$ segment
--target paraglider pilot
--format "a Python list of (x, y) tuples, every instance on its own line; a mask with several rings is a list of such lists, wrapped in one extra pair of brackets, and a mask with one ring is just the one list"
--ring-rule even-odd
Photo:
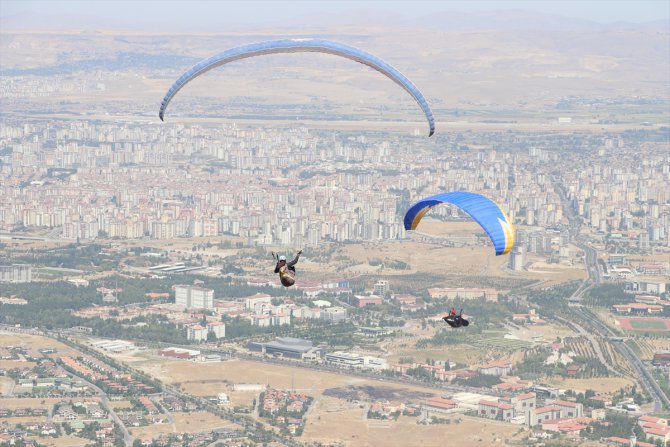
[(273, 253), (273, 257), (277, 259), (277, 262), (275, 268), (274, 273), (279, 273), (280, 279), (283, 286), (288, 287), (292, 286), (295, 282), (295, 275), (296, 273), (295, 266), (298, 262), (300, 256), (303, 250), (299, 250), (294, 259), (287, 263), (285, 255), (278, 256)]
[(457, 328), (463, 326), (467, 327), (469, 325), (469, 321), (462, 317), (462, 311), (457, 315), (455, 308), (452, 308), (448, 316), (443, 317), (443, 320), (449, 324), (453, 328)]

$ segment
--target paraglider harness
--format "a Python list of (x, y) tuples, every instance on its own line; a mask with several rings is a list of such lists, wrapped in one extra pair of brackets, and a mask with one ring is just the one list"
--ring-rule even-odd
[(460, 313), (456, 315), (455, 311), (451, 312), (448, 316), (443, 317), (443, 320), (449, 324), (452, 328), (465, 327), (469, 326), (469, 321), (462, 317), (462, 308)]
[[(275, 269), (275, 273), (279, 273), (281, 283), (285, 287), (289, 287), (295, 284), (295, 277), (296, 273), (294, 265), (290, 265), (284, 260), (279, 261), (279, 256), (273, 252), (272, 253), (273, 259), (275, 259), (277, 263)], [(302, 253), (300, 251), (298, 254)]]

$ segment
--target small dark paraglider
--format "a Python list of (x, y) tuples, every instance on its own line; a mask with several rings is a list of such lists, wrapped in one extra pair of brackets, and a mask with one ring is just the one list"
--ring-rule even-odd
[(462, 316), (462, 308), (459, 314), (457, 314), (455, 309), (452, 309), (448, 316), (443, 317), (443, 320), (449, 324), (452, 328), (465, 327), (469, 326), (469, 321)]
[(282, 255), (280, 256), (272, 252), (273, 257), (276, 261), (276, 264), (274, 272), (279, 274), (280, 280), (284, 287), (289, 287), (294, 285), (295, 281), (296, 271), (295, 266), (298, 262), (300, 256), (303, 250), (299, 250), (292, 261), (288, 262), (286, 260), (286, 256)]

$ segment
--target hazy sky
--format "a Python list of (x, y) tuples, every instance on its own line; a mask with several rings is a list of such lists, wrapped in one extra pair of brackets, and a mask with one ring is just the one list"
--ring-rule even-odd
[(66, 1), (48, 0), (0, 0), (0, 26), (6, 29), (27, 28), (84, 28), (88, 27), (186, 31), (211, 31), (252, 26), (267, 26), (304, 24), (308, 26), (337, 23), (346, 24), (349, 17), (359, 25), (368, 14), (377, 14), (377, 22), (387, 20), (395, 24), (405, 19), (420, 19), (436, 13), (453, 11), (469, 13), (504, 10), (521, 10), (553, 14), (603, 23), (610, 22), (644, 22), (670, 18), (670, 0), (577, 0), (543, 1), (539, 0), (459, 1), (372, 1), (291, 0), (259, 1), (221, 1), (131, 0), (70, 0)]

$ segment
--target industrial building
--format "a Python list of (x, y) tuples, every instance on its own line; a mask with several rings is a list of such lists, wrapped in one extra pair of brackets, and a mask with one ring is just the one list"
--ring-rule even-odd
[(265, 343), (249, 342), (248, 346), (249, 350), (266, 354), (277, 355), (284, 357), (299, 359), (315, 359), (323, 357), (323, 351), (319, 348), (314, 347), (312, 341), (303, 339), (288, 337), (281, 337), (271, 342)]

